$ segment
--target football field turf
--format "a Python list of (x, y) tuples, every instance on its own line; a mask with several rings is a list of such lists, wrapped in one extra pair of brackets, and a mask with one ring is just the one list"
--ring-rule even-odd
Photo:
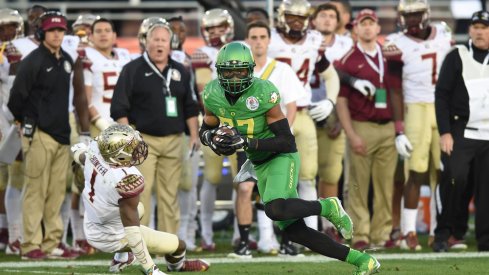
[[(351, 274), (354, 269), (352, 265), (312, 254), (299, 258), (263, 257), (256, 257), (250, 260), (238, 260), (226, 258), (221, 254), (212, 254), (190, 253), (189, 258), (201, 257), (211, 263), (211, 268), (205, 274), (211, 275), (216, 274), (224, 275), (233, 274), (329, 274)], [(426, 274), (489, 274), (489, 253), (465, 252), (458, 253), (445, 253), (441, 254), (429, 253), (374, 253), (381, 263), (381, 274), (413, 274), (417, 275)], [(54, 261), (32, 262), (20, 261), (13, 257), (1, 256), (0, 269), (0, 274), (108, 274), (108, 265), (110, 261), (110, 254), (97, 254), (74, 261)], [(125, 270), (122, 274), (142, 274), (138, 265)], [(164, 260), (156, 259), (157, 264), (164, 269)]]

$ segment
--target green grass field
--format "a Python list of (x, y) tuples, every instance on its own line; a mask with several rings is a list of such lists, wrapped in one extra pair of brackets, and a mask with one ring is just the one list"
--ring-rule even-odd
[[(256, 274), (275, 274), (279, 275), (296, 274), (312, 275), (317, 274), (352, 274), (354, 267), (346, 263), (324, 257), (311, 252), (305, 252), (306, 257), (285, 258), (274, 256), (265, 256), (253, 251), (253, 260), (236, 260), (225, 257), (233, 250), (230, 241), (232, 234), (232, 229), (216, 231), (214, 237), (217, 247), (216, 252), (187, 252), (188, 259), (200, 258), (212, 263), (207, 275)], [(413, 275), (436, 274), (444, 275), (457, 274), (463, 275), (468, 274), (489, 274), (489, 252), (483, 253), (477, 253), (473, 227), (474, 222), (472, 217), (469, 222), (469, 231), (466, 238), (469, 249), (463, 252), (434, 253), (427, 246), (427, 235), (419, 235), (419, 240), (423, 248), (421, 252), (416, 253), (403, 251), (399, 249), (381, 250), (367, 250), (378, 258), (381, 264), (380, 274)], [(0, 253), (0, 275), (7, 274), (108, 274), (108, 267), (112, 258), (112, 254), (100, 253), (81, 257), (73, 261), (61, 261), (49, 260), (38, 262), (21, 261), (19, 256), (10, 256)], [(126, 269), (122, 274), (142, 274), (140, 266), (133, 266)], [(154, 260), (162, 270), (166, 269), (163, 257)]]
[[(269, 256), (264, 256), (254, 252), (254, 259), (244, 261), (225, 258), (232, 248), (229, 242), (231, 232), (216, 232), (215, 239), (219, 248), (213, 253), (195, 252), (188, 252), (188, 258), (201, 258), (211, 262), (211, 267), (206, 274), (212, 275), (245, 274), (305, 274), (309, 275), (318, 274), (351, 274), (355, 268), (348, 264), (317, 255), (313, 253), (305, 253), (306, 257), (296, 258), (285, 258)], [(381, 274), (411, 275), (434, 274), (448, 275), (453, 274), (489, 274), (489, 253), (476, 253), (474, 237), (469, 233), (468, 240), (469, 248), (467, 252), (433, 253), (426, 246), (427, 236), (420, 236), (420, 243), (425, 246), (420, 253), (401, 252), (399, 249), (370, 251), (381, 261)], [(108, 274), (108, 265), (113, 255), (101, 253), (93, 255), (81, 257), (74, 261), (54, 261), (32, 262), (20, 261), (18, 256), (7, 256), (0, 253), (0, 274)], [(125, 270), (122, 274), (142, 274), (140, 266), (134, 266)], [(158, 258), (156, 262), (160, 268), (165, 269), (164, 259)]]
[[(397, 274), (401, 275), (416, 274), (488, 274), (489, 266), (489, 253), (480, 254), (471, 252), (465, 253), (449, 253), (441, 255), (433, 254), (414, 254), (410, 253), (402, 254), (376, 254), (382, 265), (381, 274)], [(258, 257), (252, 260), (242, 261), (224, 258), (206, 257), (203, 253), (201, 257), (211, 262), (211, 267), (206, 274), (218, 274), (222, 275), (234, 274), (351, 274), (354, 268), (348, 264), (314, 255), (310, 255), (299, 259), (287, 259), (276, 257)], [(97, 255), (89, 258), (97, 257), (106, 258), (105, 260), (87, 260), (81, 259), (69, 262), (61, 261), (28, 262), (10, 261), (0, 263), (0, 274), (107, 274), (109, 259), (104, 255)], [(122, 274), (141, 274), (139, 266), (134, 266), (125, 270)], [(158, 258), (157, 262), (160, 267), (164, 267), (163, 261)], [(434, 258), (434, 256), (441, 257), (445, 256), (451, 258)], [(190, 255), (192, 258), (197, 255)]]

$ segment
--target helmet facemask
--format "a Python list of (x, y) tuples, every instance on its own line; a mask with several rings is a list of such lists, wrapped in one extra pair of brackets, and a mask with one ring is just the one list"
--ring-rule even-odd
[(232, 95), (238, 95), (243, 93), (250, 87), (253, 82), (253, 69), (255, 65), (250, 49), (245, 45), (239, 42), (232, 42), (222, 47), (218, 54), (216, 65), (219, 83), (222, 88), (228, 93)]

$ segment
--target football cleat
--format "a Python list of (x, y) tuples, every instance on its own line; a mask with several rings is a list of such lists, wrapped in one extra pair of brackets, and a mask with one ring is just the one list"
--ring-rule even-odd
[(342, 206), (340, 200), (336, 197), (331, 197), (327, 198), (318, 199), (322, 206), (321, 215), (327, 219), (335, 226), (337, 230), (342, 236), (344, 238), (348, 240), (352, 238), (353, 230), (353, 224), (351, 219)]
[(357, 267), (353, 274), (356, 275), (365, 275), (377, 273), (379, 270), (381, 265), (380, 264), (376, 258), (368, 254), (364, 253), (360, 259), (360, 263)]
[(199, 250), (200, 251), (215, 251), (216, 247), (215, 243), (213, 241), (211, 244), (207, 244), (203, 239), (201, 242), (201, 246)]
[(211, 264), (206, 261), (199, 259), (196, 260), (185, 260), (182, 267), (179, 271), (182, 272), (203, 272), (208, 270)]
[(7, 255), (20, 255), (20, 241), (18, 240), (14, 241), (16, 242), (10, 243), (8, 244), (6, 248), (5, 253)]
[(21, 255), (21, 259), (24, 260), (29, 260), (34, 261), (43, 260), (47, 258), (47, 255), (39, 249), (35, 249), (35, 250), (30, 251), (27, 253)]
[(79, 255), (79, 254), (73, 251), (68, 247), (60, 243), (58, 246), (49, 253), (47, 254), (47, 258), (52, 259), (66, 259), (64, 260), (71, 259), (75, 259), (80, 256)]
[(389, 241), (388, 239), (384, 245), (384, 247), (388, 249), (391, 248), (396, 248), (400, 246), (400, 244), (402, 237), (401, 232), (399, 228), (395, 228), (391, 230)]
[(239, 243), (238, 247), (234, 250), (234, 252), (228, 254), (229, 259), (230, 258), (241, 259), (251, 259), (252, 257), (251, 251), (250, 250), (247, 244), (243, 242), (244, 243)]
[(406, 250), (419, 251), (422, 249), (421, 245), (419, 244), (416, 232), (410, 231), (412, 232), (408, 232), (408, 234), (404, 236), (400, 243), (400, 247), (402, 250)]
[(113, 259), (109, 268), (109, 272), (114, 273), (118, 273), (122, 271), (126, 268), (132, 265), (136, 260), (136, 259), (132, 252), (128, 252), (128, 257), (127, 261), (123, 261), (123, 262)]
[(86, 241), (88, 240), (76, 240), (75, 245), (73, 248), (74, 251), (81, 255), (91, 255), (95, 253), (97, 251)]
[(282, 257), (305, 257), (305, 255), (299, 252), (298, 248), (291, 242), (290, 241), (284, 244), (283, 242), (280, 246), (280, 249), (278, 255)]

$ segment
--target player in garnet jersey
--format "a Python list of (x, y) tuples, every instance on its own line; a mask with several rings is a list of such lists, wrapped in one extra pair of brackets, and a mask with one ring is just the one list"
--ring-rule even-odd
[[(452, 46), (452, 38), (450, 30), (444, 23), (429, 23), (429, 6), (426, 0), (401, 0), (398, 6), (398, 10), (403, 31), (395, 34), (389, 35), (384, 46), (385, 55), (389, 62), (388, 71), (394, 98), (394, 114), (396, 130), (396, 147), (401, 157), (406, 160), (409, 172), (407, 182), (404, 188), (404, 203), (402, 213), (401, 229), (403, 236), (401, 243), (401, 249), (421, 250), (416, 233), (416, 221), (420, 187), (424, 179), (424, 175), (431, 165), (433, 172), (440, 170), (440, 157), (439, 136), (436, 123), (434, 104), (434, 91), (439, 70), (445, 56)], [(432, 188), (436, 183), (436, 179), (432, 179)]]

